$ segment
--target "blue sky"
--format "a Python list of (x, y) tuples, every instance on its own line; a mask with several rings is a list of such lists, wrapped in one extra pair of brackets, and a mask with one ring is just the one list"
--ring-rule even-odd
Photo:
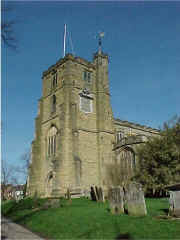
[[(75, 54), (90, 61), (97, 48), (97, 40), (94, 36), (100, 31), (105, 31), (103, 42), (103, 51), (109, 54), (110, 61), (109, 66), (109, 74), (112, 106), (115, 118), (126, 120), (157, 128), (176, 114), (180, 116), (180, 9), (180, 2), (127, 2), (114, 1), (108, 2), (60, 2), (36, 2), (22, 1), (20, 2), (9, 2), (13, 9), (6, 14), (6, 18), (16, 20), (14, 27), (18, 48), (17, 53), (2, 45), (2, 118), (3, 134), (2, 157), (12, 164), (21, 165), (20, 156), (29, 148), (34, 135), (34, 119), (37, 113), (37, 102), (41, 95), (42, 84), (41, 80), (42, 72), (62, 57), (63, 49), (63, 37), (64, 23), (66, 23), (72, 37)], [(67, 52), (72, 52), (68, 41)]]

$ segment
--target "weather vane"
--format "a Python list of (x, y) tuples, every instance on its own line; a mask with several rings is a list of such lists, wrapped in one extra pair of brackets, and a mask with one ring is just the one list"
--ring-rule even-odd
[(98, 35), (99, 39), (98, 43), (99, 47), (99, 52), (103, 51), (102, 50), (102, 38), (104, 37), (105, 33), (103, 32), (99, 32)]

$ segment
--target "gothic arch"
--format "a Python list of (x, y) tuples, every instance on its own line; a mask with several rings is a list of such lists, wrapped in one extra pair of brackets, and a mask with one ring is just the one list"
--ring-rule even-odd
[(48, 133), (52, 127), (55, 127), (57, 131), (58, 134), (58, 128), (56, 124), (57, 123), (51, 123), (51, 124), (45, 131), (46, 134), (45, 134), (47, 137)]
[(133, 169), (135, 169), (136, 164), (135, 157), (135, 153), (133, 149), (134, 148), (132, 148), (128, 146), (121, 148), (117, 150), (116, 155), (116, 159), (117, 163), (121, 165), (124, 168), (126, 168), (133, 171)]
[(56, 111), (56, 107), (57, 101), (55, 93), (54, 95), (52, 95), (50, 99), (51, 107), (51, 113), (55, 113)]
[(46, 142), (47, 156), (54, 156), (56, 155), (57, 141), (57, 135), (58, 131), (56, 127), (53, 125), (52, 124), (48, 131), (46, 135)]
[(46, 186), (45, 185), (46, 189), (46, 196), (49, 197), (50, 197), (52, 192), (53, 186), (53, 181), (54, 175), (53, 171), (50, 171), (47, 175), (45, 182)]

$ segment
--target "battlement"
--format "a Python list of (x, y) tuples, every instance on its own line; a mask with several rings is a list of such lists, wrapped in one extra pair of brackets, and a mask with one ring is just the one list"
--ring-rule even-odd
[(150, 126), (140, 125), (140, 124), (127, 121), (118, 119), (114, 119), (114, 123), (118, 125), (119, 125), (131, 128), (138, 129), (145, 131), (151, 132), (159, 134), (160, 132), (160, 130), (154, 128), (148, 127)]
[(51, 71), (55, 70), (60, 66), (64, 64), (66, 62), (70, 60), (77, 63), (78, 64), (80, 64), (86, 66), (86, 67), (95, 69), (95, 64), (92, 62), (87, 61), (87, 60), (80, 57), (75, 57), (74, 55), (67, 53), (69, 54), (66, 54), (64, 58), (60, 58), (55, 64), (50, 66), (48, 69), (49, 70), (44, 71), (42, 75), (43, 75), (43, 77), (50, 73)]

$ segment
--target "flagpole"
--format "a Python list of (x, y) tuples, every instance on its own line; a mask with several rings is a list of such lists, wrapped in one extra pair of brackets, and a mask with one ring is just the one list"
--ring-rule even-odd
[(64, 46), (63, 57), (65, 57), (66, 45), (66, 23), (64, 26)]

